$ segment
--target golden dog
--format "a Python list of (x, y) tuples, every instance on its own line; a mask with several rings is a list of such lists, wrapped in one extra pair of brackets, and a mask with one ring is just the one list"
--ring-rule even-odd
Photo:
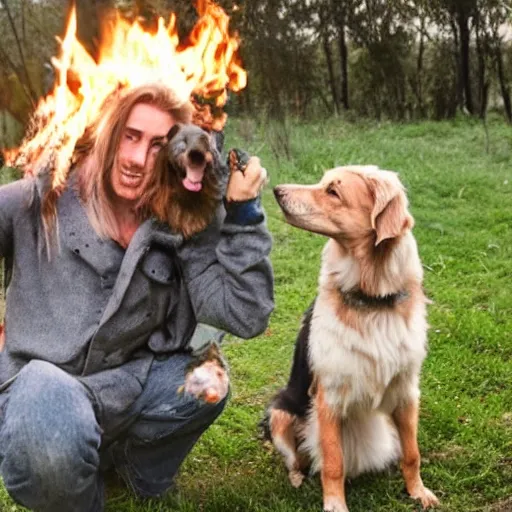
[(330, 237), (323, 252), (317, 297), (305, 316), (296, 344), (291, 374), (287, 386), (276, 395), (267, 412), (268, 432), (276, 448), (283, 455), (292, 485), (300, 486), (307, 466), (312, 472), (320, 471), (323, 493), (324, 511), (347, 512), (344, 487), (345, 477), (382, 469), (401, 459), (402, 471), (408, 493), (426, 508), (439, 504), (436, 496), (424, 486), (420, 474), (420, 456), (417, 440), (420, 370), (427, 351), (426, 299), (422, 287), (423, 270), (412, 231), (413, 223), (404, 189), (395, 173), (372, 166), (350, 166), (327, 171), (318, 185), (282, 185), (275, 188), (274, 193), (288, 223), (294, 226)]

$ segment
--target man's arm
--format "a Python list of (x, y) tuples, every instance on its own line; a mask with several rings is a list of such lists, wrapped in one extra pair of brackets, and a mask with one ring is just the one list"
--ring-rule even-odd
[(0, 187), (0, 259), (10, 256), (13, 248), (13, 232), (15, 219), (23, 209), (28, 210), (33, 199), (34, 189), (34, 184), (32, 180), (21, 179)]
[(243, 338), (250, 338), (259, 334), (265, 329), (274, 306), (273, 293), (273, 273), (269, 258), (272, 242), (260, 203), (259, 192), (266, 179), (266, 171), (260, 167), (259, 159), (252, 157), (244, 172), (235, 170), (231, 174), (226, 193), (225, 210), (221, 209), (215, 221), (204, 231), (194, 237), (183, 246), (179, 254), (185, 282), (189, 292), (196, 317), (198, 321), (220, 328)]

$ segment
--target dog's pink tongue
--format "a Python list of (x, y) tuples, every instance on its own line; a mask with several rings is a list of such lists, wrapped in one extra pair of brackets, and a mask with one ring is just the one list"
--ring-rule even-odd
[(187, 177), (183, 179), (183, 186), (188, 190), (194, 192), (199, 192), (202, 188), (202, 183), (200, 182), (193, 182)]
[(202, 188), (202, 181), (204, 173), (204, 169), (194, 169), (189, 167), (187, 169), (186, 176), (182, 182), (184, 187), (188, 190), (194, 192), (199, 192)]

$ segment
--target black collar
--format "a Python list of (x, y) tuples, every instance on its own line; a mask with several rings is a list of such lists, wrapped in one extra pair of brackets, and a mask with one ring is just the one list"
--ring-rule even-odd
[(373, 296), (365, 294), (361, 289), (353, 289), (348, 291), (341, 291), (342, 296), (346, 305), (353, 308), (360, 309), (389, 309), (406, 300), (409, 296), (409, 292), (405, 290), (400, 291), (396, 293), (382, 296)]

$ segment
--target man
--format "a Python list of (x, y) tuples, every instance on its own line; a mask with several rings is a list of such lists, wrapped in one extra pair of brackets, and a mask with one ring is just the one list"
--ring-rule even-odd
[[(184, 457), (225, 406), (225, 397), (212, 405), (181, 391), (191, 361), (190, 342), (199, 321), (248, 339), (264, 331), (273, 307), (273, 277), (268, 255), (272, 244), (257, 197), (266, 177), (257, 158), (251, 158), (244, 172), (232, 172), (227, 185), (224, 205), (206, 229), (187, 239), (146, 213), (152, 208), (140, 203), (146, 189), (162, 169), (154, 164), (173, 124), (191, 120), (191, 105), (180, 103), (169, 88), (155, 84), (115, 93), (77, 146), (75, 165), (60, 196), (48, 192), (45, 177), (21, 180), (0, 188), (0, 252), (10, 270), (5, 319), (5, 347), (0, 356), (0, 471), (9, 494), (23, 506), (39, 512), (98, 512), (104, 510), (103, 471), (113, 466), (133, 491), (142, 496), (160, 496), (169, 488)], [(196, 190), (201, 189), (202, 170), (194, 169), (184, 179), (183, 186)]]

